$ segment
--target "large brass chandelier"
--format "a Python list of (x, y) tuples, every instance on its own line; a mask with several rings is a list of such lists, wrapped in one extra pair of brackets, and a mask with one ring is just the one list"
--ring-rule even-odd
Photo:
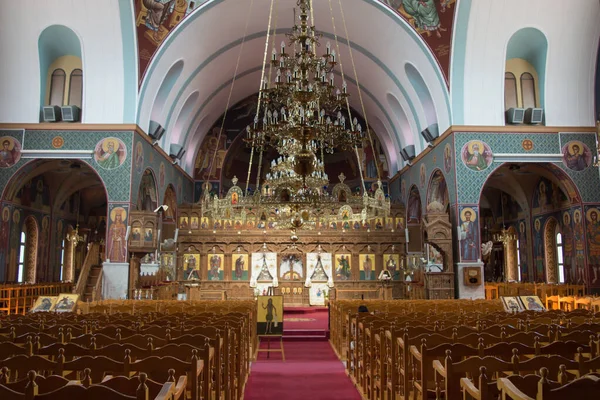
[[(336, 85), (334, 69), (341, 65), (338, 54), (328, 41), (321, 55), (317, 54), (322, 34), (317, 32), (312, 24), (312, 0), (297, 0), (299, 15), (296, 22), (279, 49), (273, 48), (269, 63), (266, 52), (254, 123), (247, 127), (244, 140), (251, 151), (246, 191), (237, 186), (237, 177), (233, 181), (234, 185), (223, 199), (210, 198), (206, 190), (203, 199), (203, 215), (218, 219), (222, 218), (243, 219), (248, 217), (249, 210), (257, 210), (261, 216), (267, 215), (275, 228), (314, 229), (334, 221), (363, 221), (385, 217), (389, 214), (390, 204), (383, 191), (380, 179), (376, 191), (370, 195), (366, 192), (360, 164), (362, 160), (358, 159), (363, 191), (362, 195), (353, 193), (345, 183), (343, 174), (339, 176), (340, 182), (330, 190), (330, 181), (325, 169), (325, 155), (332, 154), (335, 150), (352, 151), (358, 157), (359, 151), (370, 133), (361, 126), (356, 117), (352, 118), (347, 87), (342, 70), (341, 86)], [(270, 169), (262, 176), (262, 159), (266, 148), (273, 148), (279, 155), (268, 162)], [(251, 196), (248, 186), (254, 157), (258, 157), (256, 190)]]

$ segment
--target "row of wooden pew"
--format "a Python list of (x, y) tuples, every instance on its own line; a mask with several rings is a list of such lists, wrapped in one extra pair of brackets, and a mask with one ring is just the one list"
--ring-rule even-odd
[[(6, 316), (0, 319), (0, 398), (46, 398), (65, 398), (72, 395), (78, 398), (210, 399), (225, 400), (241, 399), (249, 370), (251, 350), (251, 324), (254, 302), (237, 302), (236, 311), (223, 312), (232, 306), (213, 302), (212, 312), (191, 312), (191, 307), (184, 313), (141, 312), (139, 307), (135, 313), (119, 313), (57, 314), (41, 313), (23, 316)], [(207, 309), (198, 304), (196, 310)]]
[[(589, 374), (600, 372), (600, 316), (586, 309), (567, 313), (560, 311), (512, 314), (500, 310), (494, 302), (429, 301), (420, 303), (373, 301), (374, 302), (332, 304), (332, 344), (346, 363), (347, 372), (363, 395), (371, 400), (382, 399), (414, 399), (423, 400), (430, 398), (450, 400), (467, 398), (496, 399), (510, 391), (518, 390), (535, 398), (538, 392), (548, 392), (544, 400), (558, 394), (573, 393), (596, 384), (595, 378)], [(342, 332), (334, 332), (340, 325), (333, 322), (339, 312), (347, 312)], [(369, 312), (358, 312), (358, 305), (367, 306)], [(528, 385), (535, 381), (535, 391)]]

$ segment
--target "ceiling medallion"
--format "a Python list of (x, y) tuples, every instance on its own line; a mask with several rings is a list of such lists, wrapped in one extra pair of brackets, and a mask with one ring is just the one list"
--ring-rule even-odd
[(533, 141), (530, 139), (524, 139), (522, 142), (522, 147), (525, 151), (529, 151), (533, 150), (534, 144), (533, 146)]
[(63, 137), (59, 136), (57, 136), (52, 139), (52, 144), (53, 148), (58, 149), (62, 148), (64, 144), (64, 140)]

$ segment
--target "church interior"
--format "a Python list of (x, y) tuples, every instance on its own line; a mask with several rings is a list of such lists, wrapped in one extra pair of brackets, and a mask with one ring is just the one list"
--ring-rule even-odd
[(591, 0), (549, 3), (543, 0), (109, 0), (100, 6), (91, 0), (6, 3), (2, 15), (0, 94), (0, 399), (87, 397), (154, 399), (396, 399), (548, 399), (597, 394), (600, 388), (600, 2)]

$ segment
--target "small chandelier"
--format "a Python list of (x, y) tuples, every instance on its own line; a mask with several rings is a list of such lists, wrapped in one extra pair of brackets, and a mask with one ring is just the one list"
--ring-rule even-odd
[(513, 233), (509, 232), (511, 231), (505, 228), (507, 227), (503, 227), (503, 229), (498, 233), (493, 234), (493, 241), (496, 242), (502, 242), (505, 247), (507, 246), (512, 242), (516, 241), (517, 239), (517, 235)]

